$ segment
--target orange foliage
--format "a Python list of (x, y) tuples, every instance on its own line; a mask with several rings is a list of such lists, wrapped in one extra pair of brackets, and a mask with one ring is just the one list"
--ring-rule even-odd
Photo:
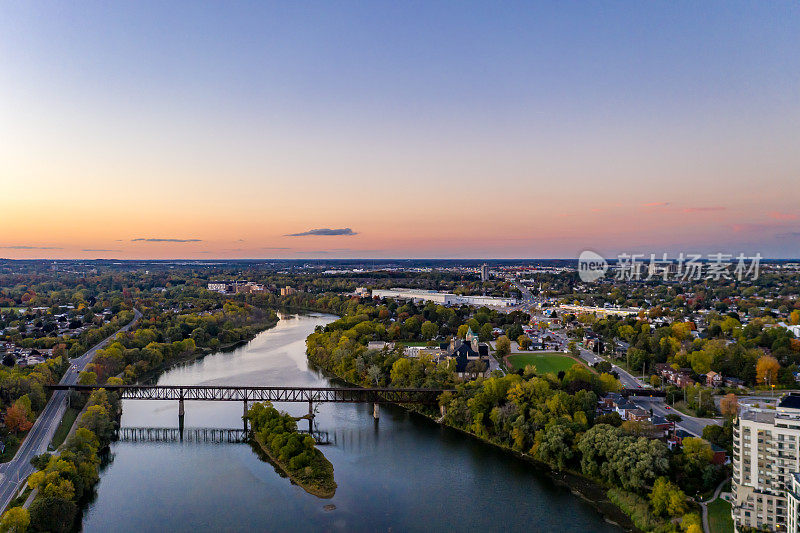
[(14, 432), (23, 432), (28, 430), (32, 427), (32, 423), (28, 419), (26, 412), (23, 408), (15, 404), (7, 409), (5, 419), (5, 423), (8, 429)]

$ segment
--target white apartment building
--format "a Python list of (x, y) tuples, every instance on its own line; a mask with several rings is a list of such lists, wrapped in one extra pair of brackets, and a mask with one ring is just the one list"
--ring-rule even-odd
[(774, 409), (743, 406), (734, 427), (733, 447), (732, 515), (736, 528), (748, 527), (774, 531), (788, 531), (798, 533), (798, 498), (800, 483), (798, 476), (800, 455), (800, 394), (790, 393), (781, 398)]

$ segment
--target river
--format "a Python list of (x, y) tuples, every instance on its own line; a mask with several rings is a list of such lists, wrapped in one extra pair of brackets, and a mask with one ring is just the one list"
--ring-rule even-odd
[[(84, 509), (82, 526), (85, 532), (138, 531), (502, 531), (619, 532), (619, 528), (606, 522), (598, 511), (531, 465), (493, 447), (395, 407), (382, 407), (380, 421), (374, 421), (370, 404), (320, 404), (315, 423), (318, 430), (327, 431), (334, 443), (319, 447), (334, 466), (338, 488), (333, 499), (323, 500), (308, 494), (280, 475), (247, 444), (179, 442), (116, 442), (111, 445), (110, 460), (102, 469), (95, 499)], [(327, 315), (283, 316), (276, 327), (261, 333), (246, 345), (173, 368), (160, 377), (158, 384), (330, 386), (328, 379), (307, 367), (304, 339), (317, 327), (336, 319)], [(186, 402), (185, 427), (241, 428), (242, 403), (238, 402)], [(124, 400), (122, 427), (178, 427), (177, 402)], [(275, 404), (280, 408), (298, 416), (308, 410), (306, 404)]]

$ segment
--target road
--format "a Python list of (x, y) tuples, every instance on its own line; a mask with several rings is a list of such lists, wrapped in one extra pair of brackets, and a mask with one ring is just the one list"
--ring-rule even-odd
[[(30, 474), (34, 472), (34, 468), (29, 461), (35, 456), (45, 452), (54, 435), (66, 410), (66, 402), (68, 391), (55, 391), (32, 427), (13, 459), (7, 463), (0, 465), (0, 509), (4, 510)], [(127, 331), (143, 316), (138, 310), (134, 309), (134, 319), (128, 324), (93, 347), (81, 356), (71, 360), (71, 365), (60, 381), (61, 384), (75, 384), (79, 375), (92, 360), (96, 352), (107, 344), (121, 331)]]
[(643, 409), (648, 410), (652, 409), (655, 415), (664, 416), (671, 414), (676, 414), (682, 418), (681, 422), (677, 423), (676, 426), (698, 437), (702, 437), (703, 429), (710, 424), (721, 425), (721, 421), (716, 419), (700, 418), (693, 417), (669, 408), (666, 405), (663, 398), (635, 397), (631, 400)]

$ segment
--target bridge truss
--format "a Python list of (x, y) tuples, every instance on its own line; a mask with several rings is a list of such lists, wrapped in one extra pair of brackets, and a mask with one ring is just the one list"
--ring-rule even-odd
[(59, 384), (47, 386), (53, 390), (67, 390), (87, 393), (103, 388), (110, 392), (118, 393), (122, 399), (149, 400), (241, 401), (248, 402), (268, 401), (273, 402), (300, 402), (365, 403), (384, 404), (388, 403), (409, 404), (437, 404), (439, 397), (446, 389), (398, 388), (295, 387), (210, 386), (156, 385), (76, 385)]

